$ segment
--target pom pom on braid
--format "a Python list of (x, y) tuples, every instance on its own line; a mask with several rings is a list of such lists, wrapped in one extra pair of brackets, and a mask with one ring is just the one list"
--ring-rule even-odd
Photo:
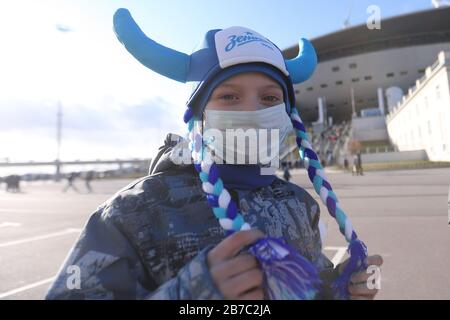
[(367, 248), (363, 242), (359, 240), (354, 230), (350, 221), (344, 212), (340, 207), (338, 200), (329, 182), (321, 165), (317, 155), (313, 150), (308, 138), (304, 125), (298, 113), (297, 108), (291, 106), (290, 116), (296, 135), (296, 140), (299, 150), (301, 159), (304, 160), (305, 168), (317, 194), (320, 196), (321, 200), (326, 206), (330, 215), (337, 221), (340, 231), (345, 237), (349, 244), (348, 249), (350, 256), (349, 261), (341, 274), (336, 280), (333, 286), (337, 293), (338, 298), (346, 299), (349, 297), (348, 286), (351, 275), (355, 272), (363, 271), (367, 266), (366, 260), (367, 256)]

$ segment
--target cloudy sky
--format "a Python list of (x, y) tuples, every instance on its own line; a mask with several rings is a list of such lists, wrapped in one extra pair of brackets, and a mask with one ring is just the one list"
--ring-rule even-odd
[[(314, 2), (310, 1), (202, 1), (62, 0), (0, 0), (0, 161), (8, 157), (11, 161), (28, 160), (54, 160), (56, 155), (56, 113), (59, 102), (63, 109), (63, 141), (61, 155), (62, 160), (151, 157), (168, 132), (184, 133), (185, 128), (182, 119), (187, 92), (185, 85), (165, 78), (143, 67), (128, 54), (116, 39), (112, 29), (112, 17), (116, 8), (127, 7), (146, 33), (159, 42), (189, 54), (207, 30), (235, 25), (244, 25), (263, 34), (283, 48), (292, 45), (301, 37), (313, 38), (339, 29), (349, 10), (352, 0)], [(350, 20), (353, 25), (365, 22), (368, 16), (366, 9), (371, 4), (378, 4), (384, 17), (431, 8), (430, 0), (354, 1)], [(66, 28), (68, 32), (58, 31), (57, 25)]]

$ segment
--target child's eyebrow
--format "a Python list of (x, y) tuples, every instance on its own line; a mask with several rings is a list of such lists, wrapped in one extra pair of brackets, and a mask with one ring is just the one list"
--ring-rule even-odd
[(219, 84), (221, 85), (217, 88), (227, 87), (236, 88), (240, 88), (241, 86), (241, 85), (229, 83), (222, 83), (224, 84)]
[[(219, 86), (221, 87), (225, 87), (238, 88), (242, 88), (242, 85), (238, 84), (228, 83), (224, 83)], [(262, 86), (261, 89), (275, 89), (282, 90), (279, 85), (273, 84), (269, 84), (271, 85)]]
[(275, 84), (271, 84), (271, 85), (264, 86), (261, 88), (266, 89), (275, 89), (282, 90), (280, 86)]

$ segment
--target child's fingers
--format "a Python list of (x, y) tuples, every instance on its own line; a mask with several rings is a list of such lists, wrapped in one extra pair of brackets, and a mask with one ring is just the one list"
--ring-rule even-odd
[(262, 287), (263, 279), (263, 274), (261, 270), (257, 269), (253, 269), (246, 272), (240, 274), (220, 284), (219, 290), (226, 296), (231, 297), (237, 297), (250, 290)]
[(374, 296), (377, 294), (378, 290), (379, 289), (373, 288), (372, 289), (367, 286), (367, 283), (362, 283), (360, 284), (350, 284), (348, 288), (349, 290), (350, 295), (361, 296), (361, 295), (368, 296)]
[(211, 268), (211, 272), (214, 278), (220, 281), (230, 278), (236, 275), (255, 268), (258, 268), (258, 262), (255, 257), (250, 254), (241, 254), (236, 257), (229, 260), (224, 261)]
[(257, 288), (238, 297), (238, 300), (264, 300), (264, 293), (263, 289), (259, 288)]
[(355, 284), (360, 283), (364, 283), (371, 278), (373, 278), (375, 274), (376, 273), (372, 271), (374, 270), (365, 270), (352, 274), (350, 281)]
[(372, 265), (381, 266), (383, 263), (384, 262), (382, 257), (381, 256), (376, 254), (377, 255), (368, 256), (367, 259), (367, 263), (369, 266)]
[(373, 275), (372, 273), (368, 273), (365, 271), (360, 271), (362, 272), (355, 273), (351, 276), (350, 280), (352, 284), (366, 283), (369, 278), (369, 277)]
[(253, 243), (260, 238), (261, 238), (265, 235), (262, 232), (256, 229), (251, 230), (243, 231), (236, 232), (223, 240), (214, 248), (209, 252), (209, 260), (210, 264), (214, 264), (231, 258), (235, 256), (242, 248)]
[[(375, 255), (369, 256), (366, 258), (366, 262), (368, 266), (372, 265), (381, 266), (383, 263), (384, 262), (382, 257), (380, 255), (376, 254)], [(338, 267), (339, 273), (343, 273), (342, 272), (349, 261), (349, 259), (346, 259), (346, 260), (338, 265)]]

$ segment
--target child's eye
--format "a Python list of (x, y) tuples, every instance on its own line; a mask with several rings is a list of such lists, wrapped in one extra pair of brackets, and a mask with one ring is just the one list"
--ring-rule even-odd
[(237, 99), (237, 96), (236, 96), (232, 94), (227, 94), (220, 96), (219, 99), (227, 100), (228, 101), (232, 101)]
[(280, 100), (278, 97), (274, 96), (266, 96), (262, 99), (265, 101), (270, 102), (276, 102)]

